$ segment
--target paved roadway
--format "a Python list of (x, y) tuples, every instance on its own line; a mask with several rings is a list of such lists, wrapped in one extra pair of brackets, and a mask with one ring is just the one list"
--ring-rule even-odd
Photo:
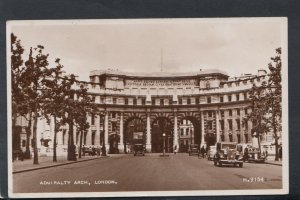
[[(21, 173), (13, 175), (13, 187), (15, 193), (24, 192), (54, 192), (115, 191), (161, 191), (184, 190), (233, 189), (278, 189), (282, 187), (282, 167), (273, 165), (266, 164), (244, 163), (244, 168), (232, 167), (218, 167), (213, 165), (213, 162), (193, 156), (189, 156), (186, 154), (171, 155), (170, 157), (161, 157), (157, 154), (147, 155), (146, 156), (120, 155), (83, 162), (73, 164)], [(246, 182), (252, 178), (256, 178), (251, 182)], [(264, 178), (263, 183), (261, 178)]]

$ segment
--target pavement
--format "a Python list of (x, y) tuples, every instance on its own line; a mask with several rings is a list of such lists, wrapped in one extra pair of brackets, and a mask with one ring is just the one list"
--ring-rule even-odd
[(102, 158), (106, 158), (102, 156), (82, 156), (82, 158), (77, 158), (77, 160), (75, 161), (68, 161), (66, 157), (67, 156), (57, 156), (57, 162), (53, 162), (53, 157), (51, 156), (43, 156), (38, 158), (39, 164), (33, 164), (33, 159), (24, 159), (23, 161), (19, 160), (15, 160), (13, 163), (13, 174), (18, 173), (35, 170), (42, 169), (59, 166), (71, 164), (80, 162), (92, 160)]

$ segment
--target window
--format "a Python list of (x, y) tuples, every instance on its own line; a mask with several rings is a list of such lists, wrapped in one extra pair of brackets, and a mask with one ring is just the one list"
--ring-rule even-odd
[(211, 120), (207, 121), (207, 128), (208, 130), (212, 130), (213, 128), (213, 122), (214, 121)]
[(155, 98), (152, 98), (152, 105), (155, 105)]
[(105, 102), (105, 101), (104, 97), (101, 97), (100, 100), (103, 105)]
[(236, 119), (237, 129), (240, 130), (240, 119)]
[(133, 105), (137, 105), (137, 99), (135, 97), (133, 100)]
[(117, 128), (116, 122), (111, 122), (112, 128), (112, 132), (115, 132)]
[(237, 112), (238, 117), (240, 114), (240, 109), (238, 107)]
[(112, 112), (112, 118), (116, 118), (116, 112)]
[(95, 96), (92, 96), (92, 102), (95, 102), (96, 98)]
[(95, 117), (93, 113), (91, 116), (91, 124), (94, 125), (95, 125)]
[(164, 105), (164, 99), (160, 99), (160, 105)]
[(228, 102), (231, 102), (231, 95), (228, 95)]
[(177, 103), (182, 104), (182, 98), (179, 98), (179, 102)]
[(128, 105), (128, 98), (125, 98), (125, 105)]
[(185, 135), (184, 134), (184, 131), (182, 127), (181, 132), (181, 136)]
[(236, 94), (236, 101), (239, 101), (239, 94)]
[(145, 105), (146, 103), (146, 99), (144, 97), (142, 100), (142, 105)]
[(232, 110), (229, 110), (229, 116), (232, 116)]
[(211, 103), (211, 97), (207, 97), (207, 103)]
[(92, 136), (91, 141), (92, 145), (95, 145), (95, 139), (96, 131), (92, 131)]
[(224, 120), (220, 120), (220, 124), (222, 132), (224, 129)]
[(199, 104), (199, 98), (196, 98), (196, 104)]
[(191, 104), (191, 99), (189, 98), (188, 97), (187, 102), (188, 105)]
[(212, 115), (212, 111), (208, 111), (208, 117), (210, 117), (211, 119)]
[(244, 93), (244, 100), (247, 100), (247, 93)]
[(117, 104), (117, 98), (113, 98), (113, 104)]
[(228, 119), (229, 130), (233, 131), (232, 130), (232, 119)]
[(224, 118), (225, 115), (223, 110), (221, 110), (220, 113), (221, 113), (221, 117)]
[(224, 100), (223, 96), (220, 97), (220, 102), (222, 103)]
[(248, 113), (248, 109), (246, 108), (244, 110), (246, 116)]

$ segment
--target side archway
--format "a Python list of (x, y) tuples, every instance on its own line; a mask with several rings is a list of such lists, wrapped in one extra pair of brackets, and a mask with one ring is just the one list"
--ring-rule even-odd
[(124, 134), (123, 141), (121, 141), (124, 145), (124, 151), (125, 153), (129, 153), (132, 152), (133, 148), (134, 138), (134, 133), (142, 133), (142, 135), (144, 143), (146, 142), (146, 121), (141, 118), (137, 116), (134, 116), (127, 119), (124, 124)]

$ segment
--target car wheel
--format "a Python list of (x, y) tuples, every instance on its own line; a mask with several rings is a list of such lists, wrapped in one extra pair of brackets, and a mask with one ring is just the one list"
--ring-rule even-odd
[(241, 169), (243, 167), (243, 163), (240, 163), (239, 166)]

